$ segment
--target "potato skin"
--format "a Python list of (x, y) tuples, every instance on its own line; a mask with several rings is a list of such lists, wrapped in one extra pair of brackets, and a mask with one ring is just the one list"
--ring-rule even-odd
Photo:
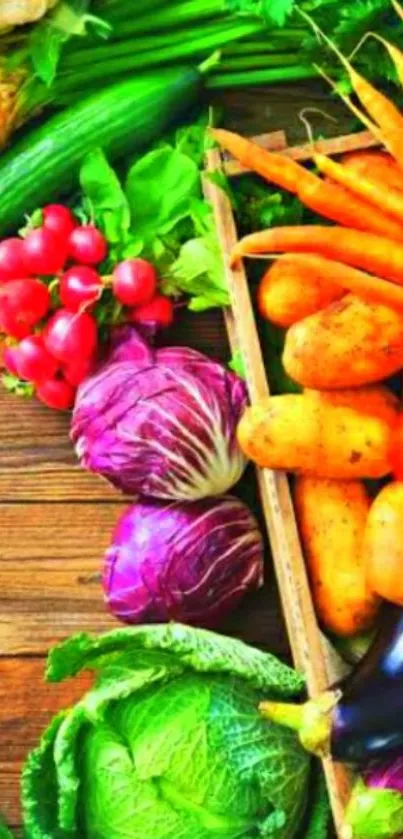
[(318, 619), (327, 630), (339, 636), (351, 636), (369, 629), (377, 616), (380, 600), (370, 591), (367, 580), (363, 545), (365, 528), (370, 504), (364, 485), (357, 481), (335, 481), (305, 477), (298, 477), (295, 482), (294, 493), (295, 509), (315, 606)]
[(368, 583), (375, 592), (383, 598), (399, 605), (403, 605), (403, 482), (395, 482), (384, 487), (374, 501), (367, 520), (364, 543), (364, 551), (367, 568), (367, 575)]
[(340, 405), (333, 405), (303, 394), (289, 394), (268, 398), (247, 409), (238, 426), (238, 439), (244, 454), (260, 466), (320, 477), (338, 479), (377, 478), (387, 475), (390, 471), (389, 454), (392, 433), (390, 424), (379, 417), (364, 415), (355, 409)]
[(403, 368), (403, 314), (383, 305), (363, 300), (351, 293), (324, 309), (291, 326), (287, 333), (283, 356), (283, 364), (288, 375), (303, 387), (324, 390), (354, 388), (381, 381)]
[(318, 274), (311, 273), (307, 276), (307, 271), (298, 264), (294, 262), (292, 256), (276, 261), (268, 270), (261, 281), (258, 292), (258, 307), (262, 316), (278, 326), (287, 327), (324, 308), (334, 301), (339, 299), (346, 293), (340, 286), (330, 283)]
[(380, 418), (392, 425), (397, 421), (399, 412), (399, 401), (396, 395), (384, 385), (371, 385), (353, 389), (346, 389), (334, 391), (321, 391), (306, 389), (303, 392), (312, 399), (316, 399), (327, 404), (345, 406), (357, 410), (362, 414)]

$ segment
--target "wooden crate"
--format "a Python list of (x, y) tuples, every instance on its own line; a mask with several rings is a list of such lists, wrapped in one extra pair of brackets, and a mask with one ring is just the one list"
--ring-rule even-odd
[[(295, 666), (305, 674), (309, 696), (315, 697), (345, 674), (346, 666), (320, 631), (316, 618), (298, 532), (288, 478), (285, 473), (266, 469), (257, 469), (261, 499), (271, 546), (284, 614)], [(267, 378), (245, 269), (242, 263), (232, 269), (229, 265), (229, 255), (237, 241), (237, 232), (231, 205), (225, 193), (206, 176), (204, 180), (205, 195), (212, 205), (217, 230), (223, 254), (227, 282), (231, 298), (231, 307), (225, 312), (226, 326), (232, 350), (240, 350), (245, 364), (250, 401), (254, 403), (270, 394), (270, 384)], [(341, 835), (344, 811), (351, 785), (349, 773), (343, 765), (334, 763), (330, 758), (323, 761), (337, 835)], [(372, 134), (365, 131), (359, 133), (322, 141), (316, 144), (316, 150), (330, 155), (377, 146)], [(312, 145), (288, 147), (285, 132), (280, 131), (253, 138), (262, 146), (298, 160), (306, 160), (312, 157)], [(207, 155), (207, 171), (221, 171), (231, 178), (247, 171), (235, 161), (213, 149)]]

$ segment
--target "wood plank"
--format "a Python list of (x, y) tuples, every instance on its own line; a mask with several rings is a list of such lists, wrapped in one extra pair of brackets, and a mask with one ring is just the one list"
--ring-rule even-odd
[(55, 713), (77, 701), (91, 684), (91, 677), (88, 673), (60, 685), (46, 684), (44, 680), (45, 658), (22, 659), (4, 658), (0, 660), (0, 736), (1, 748), (0, 771), (0, 810), (11, 827), (20, 824), (19, 784), (21, 768), (28, 751), (36, 745), (43, 731)]
[[(285, 157), (298, 161), (306, 161), (312, 158), (314, 152), (330, 155), (337, 155), (365, 148), (373, 148), (379, 146), (379, 142), (368, 130), (352, 134), (315, 141), (314, 148), (311, 143), (295, 146), (291, 146), (282, 149), (278, 144), (277, 133), (260, 135), (250, 138), (260, 146), (269, 150), (277, 151)], [(223, 156), (223, 169), (228, 176), (232, 177), (247, 173), (251, 171), (248, 167), (243, 166), (226, 153)]]
[(102, 631), (116, 623), (105, 611), (102, 590), (98, 577), (104, 552), (110, 541), (111, 532), (124, 507), (123, 503), (75, 503), (71, 504), (0, 504), (1, 527), (6, 536), (0, 550), (0, 654), (44, 653), (52, 643), (77, 630)]

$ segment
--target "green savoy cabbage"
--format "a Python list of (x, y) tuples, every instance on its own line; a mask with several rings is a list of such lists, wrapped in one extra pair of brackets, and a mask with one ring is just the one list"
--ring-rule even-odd
[(55, 717), (38, 746), (30, 755), (23, 771), (22, 794), (27, 839), (227, 839), (268, 837), (292, 839), (299, 831), (306, 810), (312, 765), (294, 733), (262, 719), (257, 709), (262, 698), (291, 698), (301, 693), (303, 679), (272, 656), (248, 647), (239, 641), (176, 624), (118, 629), (96, 639), (83, 634), (73, 637), (50, 652), (47, 674), (49, 681), (60, 681), (88, 668), (96, 671), (95, 684), (79, 703)]

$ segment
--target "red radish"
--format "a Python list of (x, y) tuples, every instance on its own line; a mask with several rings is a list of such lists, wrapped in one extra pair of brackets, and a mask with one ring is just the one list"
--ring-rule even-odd
[(63, 205), (59, 204), (51, 204), (43, 207), (43, 226), (58, 236), (62, 239), (67, 240), (77, 225), (77, 222), (71, 210)]
[(115, 267), (113, 274), (113, 281), (112, 286), (114, 295), (124, 306), (135, 307), (144, 305), (150, 302), (156, 293), (157, 285), (157, 275), (154, 267), (151, 263), (141, 259), (129, 259), (122, 262)]
[(69, 238), (69, 255), (75, 262), (87, 265), (96, 265), (103, 261), (107, 254), (107, 244), (105, 239), (101, 232), (93, 225), (77, 226), (72, 232)]
[(3, 363), (7, 370), (13, 375), (18, 377), (19, 375), (17, 367), (18, 361), (18, 346), (6, 346), (2, 352), (2, 357)]
[(67, 258), (67, 243), (61, 241), (60, 237), (50, 230), (44, 227), (30, 230), (23, 243), (25, 260), (30, 274), (48, 275), (57, 274), (63, 267)]
[(78, 360), (92, 356), (95, 352), (97, 345), (97, 325), (95, 319), (87, 312), (73, 313), (61, 307), (49, 320), (44, 331), (44, 340), (47, 350), (57, 359), (65, 364), (69, 364)]
[(16, 357), (16, 366), (19, 377), (28, 381), (38, 384), (52, 377), (56, 374), (58, 365), (56, 361), (46, 349), (41, 335), (31, 335), (22, 340), (18, 346)]
[(39, 280), (31, 278), (12, 280), (0, 289), (0, 326), (5, 333), (16, 338), (23, 338), (31, 332), (33, 327), (46, 315), (50, 307), (51, 299), (49, 291), (45, 284)]
[(24, 249), (24, 241), (15, 237), (6, 239), (0, 242), (0, 283), (6, 282), (12, 279), (24, 278), (27, 274), (27, 267), (25, 262)]
[(73, 386), (77, 387), (92, 373), (95, 368), (96, 363), (96, 359), (92, 357), (87, 358), (78, 359), (64, 367), (63, 372), (66, 380)]
[(37, 388), (36, 393), (37, 397), (46, 405), (51, 408), (58, 410), (68, 410), (73, 407), (75, 398), (76, 389), (63, 379), (51, 378), (44, 382)]
[(63, 274), (60, 283), (60, 298), (63, 305), (71, 311), (75, 312), (95, 302), (99, 299), (102, 293), (102, 281), (100, 276), (95, 269), (84, 265), (78, 265), (72, 267)]
[(130, 321), (137, 324), (148, 323), (153, 323), (161, 327), (168, 327), (172, 324), (174, 317), (174, 309), (172, 301), (168, 298), (158, 294), (150, 303), (135, 309), (130, 314)]

